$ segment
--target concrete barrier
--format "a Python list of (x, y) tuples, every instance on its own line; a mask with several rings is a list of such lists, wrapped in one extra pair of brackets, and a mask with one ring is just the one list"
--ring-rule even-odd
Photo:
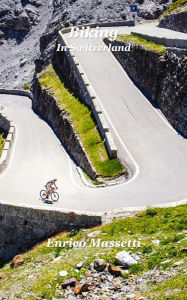
[[(135, 24), (134, 20), (131, 20), (127, 21), (123, 21), (111, 22), (95, 23), (90, 23), (79, 25), (78, 25), (75, 27), (81, 29), (83, 27), (88, 27), (92, 28), (101, 27), (114, 27), (127, 26), (131, 27), (135, 26)], [(64, 34), (65, 34), (70, 32), (72, 28), (73, 27), (67, 27), (69, 28), (65, 28), (60, 31)]]
[(154, 42), (158, 44), (163, 45), (166, 47), (170, 47), (183, 49), (187, 49), (187, 38), (185, 41), (185, 39), (167, 38), (162, 37), (154, 36), (149, 35), (140, 33), (139, 32), (131, 31), (131, 34), (136, 35), (147, 40), (151, 42)]
[[(94, 116), (100, 133), (105, 143), (106, 148), (109, 156), (110, 158), (114, 158), (117, 157), (117, 149), (115, 143), (111, 134), (105, 117), (102, 109), (99, 103), (99, 100), (96, 94), (83, 69), (80, 65), (77, 59), (74, 54), (71, 50), (67, 50), (69, 51), (65, 51), (65, 54), (68, 62), (71, 66), (73, 75), (78, 84), (78, 92), (80, 95), (83, 101), (89, 106), (92, 111)], [(64, 34), (65, 33), (70, 32), (71, 28), (69, 28), (61, 31), (59, 31), (58, 43), (64, 46), (68, 49), (70, 48), (69, 44)], [(92, 26), (97, 26), (96, 24), (92, 24)]]
[(0, 89), (0, 94), (6, 94), (15, 95), (26, 96), (30, 98), (31, 100), (32, 98), (32, 93), (29, 91), (18, 89), (12, 90), (14, 89)]

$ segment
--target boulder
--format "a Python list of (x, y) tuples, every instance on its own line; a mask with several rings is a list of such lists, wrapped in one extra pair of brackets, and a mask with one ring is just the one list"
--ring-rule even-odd
[(25, 2), (32, 5), (37, 7), (42, 6), (41, 0), (25, 0)]
[(3, 38), (5, 35), (5, 33), (1, 31), (0, 32), (0, 38)]
[(130, 294), (126, 295), (126, 300), (132, 300), (130, 299), (134, 300), (136, 296), (134, 293), (132, 294)]
[(23, 64), (24, 66), (27, 61), (27, 59), (26, 58), (22, 58), (20, 61), (20, 68), (21, 66), (22, 68)]
[(95, 231), (94, 231), (90, 233), (86, 236), (86, 239), (91, 239), (96, 237), (102, 232), (99, 230)]
[(81, 262), (77, 264), (77, 269), (81, 269), (83, 265), (83, 263)]
[(87, 283), (82, 284), (84, 285), (77, 285), (74, 290), (74, 293), (77, 295), (82, 294), (82, 293), (87, 291), (89, 286)]
[(137, 261), (141, 260), (140, 259), (140, 258), (137, 254), (133, 253), (130, 255)]
[(23, 8), (19, 7), (17, 7), (14, 11), (15, 16), (19, 16), (22, 12), (23, 14)]
[(0, 11), (0, 18), (2, 18), (10, 14), (11, 14), (11, 9), (9, 8), (1, 8)]
[(181, 252), (187, 252), (187, 248), (181, 248), (181, 250), (180, 248)]
[(30, 5), (27, 5), (25, 9), (26, 12), (29, 18), (32, 23), (32, 25), (34, 25), (38, 22), (37, 13), (36, 9), (32, 8), (34, 7)]
[(116, 267), (111, 264), (109, 264), (108, 270), (111, 275), (116, 276), (122, 276), (122, 272), (120, 268)]
[(11, 262), (10, 265), (12, 268), (17, 268), (24, 264), (24, 260), (22, 256), (23, 255), (16, 255)]
[(104, 271), (105, 267), (106, 269), (107, 263), (104, 261), (106, 260), (100, 259), (95, 259), (94, 262), (94, 269), (100, 272), (100, 271)]
[(17, 24), (15, 24), (16, 26), (16, 30), (26, 31), (30, 30), (31, 26), (31, 25), (28, 15), (26, 13), (22, 13), (19, 17), (17, 21)]
[(76, 287), (74, 286), (78, 283), (76, 278), (74, 276), (73, 278), (66, 280), (62, 282), (62, 288), (65, 289), (69, 286), (70, 287)]
[(115, 257), (115, 263), (119, 265), (121, 265), (125, 268), (127, 269), (131, 267), (133, 264), (137, 264), (137, 262), (129, 253), (125, 251), (120, 251), (122, 252), (118, 252)]
[(140, 17), (147, 20), (152, 20), (156, 19), (161, 15), (164, 10), (163, 6), (156, 6), (152, 5), (154, 6), (148, 6), (147, 8), (145, 7), (138, 10), (138, 17)]
[(64, 277), (68, 275), (68, 272), (66, 271), (60, 271), (59, 274), (59, 276)]
[(31, 25), (29, 18), (25, 12), (24, 12), (17, 16), (9, 15), (5, 17), (0, 19), (0, 28), (6, 29), (9, 30), (30, 31)]

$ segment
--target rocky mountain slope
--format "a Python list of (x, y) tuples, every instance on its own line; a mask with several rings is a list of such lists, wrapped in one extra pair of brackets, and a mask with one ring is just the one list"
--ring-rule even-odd
[[(66, 26), (88, 23), (89, 22), (120, 21), (132, 18), (129, 7), (132, 2), (131, 0), (89, 0), (85, 1), (79, 0), (14, 0), (1, 0), (0, 5), (0, 49), (1, 53), (0, 60), (0, 88), (14, 88), (23, 87), (24, 83), (32, 80), (35, 68), (34, 62), (37, 58), (37, 67), (39, 68), (47, 63), (51, 58), (55, 41), (59, 28)], [(133, 2), (139, 5), (137, 21), (153, 19), (157, 18), (167, 7), (173, 0), (160, 0), (156, 1), (150, 0), (139, 0)]]
[[(101, 299), (112, 300), (116, 299), (123, 300), (142, 300), (151, 299), (164, 300), (168, 299), (185, 300), (187, 295), (186, 290), (186, 225), (187, 205), (170, 208), (149, 208), (144, 212), (140, 212), (136, 217), (117, 220), (105, 225), (86, 230), (73, 231), (68, 233), (63, 233), (53, 237), (49, 240), (38, 245), (26, 253), (15, 256), (11, 263), (0, 266), (0, 299), (50, 300), (65, 299), (74, 300), (78, 299), (97, 300)], [(116, 246), (111, 247), (112, 243)]]
[(159, 24), (159, 27), (177, 31), (185, 33), (187, 33), (187, 0), (177, 0), (165, 11), (161, 17)]

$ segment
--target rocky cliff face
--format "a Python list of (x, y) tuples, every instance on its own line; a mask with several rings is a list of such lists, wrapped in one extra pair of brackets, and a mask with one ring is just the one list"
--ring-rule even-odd
[(183, 12), (175, 14), (170, 15), (160, 20), (159, 27), (164, 28), (165, 28), (181, 32), (186, 33), (187, 33), (187, 11), (185, 12)]
[[(45, 34), (41, 37), (40, 42), (40, 47), (41, 53), (40, 57), (37, 61), (36, 65), (39, 70), (44, 67), (48, 64), (53, 54), (54, 42), (57, 36), (58, 29), (62, 27), (66, 27), (84, 24), (88, 23), (105, 22), (109, 22), (129, 20), (133, 18), (132, 14), (130, 11), (131, 0), (89, 0), (85, 1), (79, 0), (70, 0), (66, 1), (62, 0), (54, 0), (53, 4), (54, 6), (53, 16), (50, 23), (49, 23)], [(155, 19), (159, 17), (163, 11), (167, 9), (168, 5), (172, 3), (172, 0), (160, 0), (156, 1), (150, 0), (137, 0), (132, 3), (138, 5), (138, 12), (136, 18), (137, 22), (144, 20), (151, 20)]]
[[(154, 52), (148, 51), (139, 46), (132, 46), (131, 52), (115, 52), (114, 54), (125, 70), (135, 83), (150, 100), (152, 104), (158, 106), (175, 129), (187, 137), (187, 56), (178, 57), (173, 53), (169, 53), (167, 52), (161, 56)], [(125, 45), (121, 42), (115, 41), (117, 42), (113, 42), (114, 45)], [(104, 41), (108, 44), (108, 40)]]
[[(0, 88), (15, 88), (22, 87), (25, 82), (33, 80), (32, 79), (35, 68), (34, 61), (36, 60), (38, 68), (44, 67), (51, 60), (58, 31), (62, 27), (92, 22), (115, 21), (121, 21), (132, 18), (130, 11), (131, 0), (89, 0), (85, 1), (81, 0), (0, 0), (0, 52), (1, 50), (0, 63), (1, 68), (0, 77)], [(133, 2), (139, 6), (137, 21), (144, 19), (155, 19), (166, 9), (171, 0), (160, 0), (156, 1), (150, 0), (140, 0)]]
[(24, 83), (31, 80), (35, 69), (34, 60), (40, 55), (39, 42), (39, 38), (45, 31), (52, 16), (53, 7), (50, 3), (50, 1), (40, 0), (36, 1), (28, 0), (25, 1), (21, 0), (0, 0), (0, 50), (1, 54), (0, 59), (0, 88), (15, 88), (20, 87), (22, 88)]

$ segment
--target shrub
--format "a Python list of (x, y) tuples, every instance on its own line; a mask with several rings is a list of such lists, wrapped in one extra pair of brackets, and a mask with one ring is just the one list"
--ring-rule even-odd
[(148, 208), (147, 208), (146, 212), (146, 216), (148, 216), (152, 217), (156, 215), (157, 215), (157, 210), (154, 208), (150, 208), (152, 207)]
[(28, 82), (24, 83), (23, 87), (25, 90), (29, 90), (30, 88), (30, 86)]
[(147, 254), (151, 253), (153, 250), (151, 246), (144, 246), (142, 250), (142, 253)]

